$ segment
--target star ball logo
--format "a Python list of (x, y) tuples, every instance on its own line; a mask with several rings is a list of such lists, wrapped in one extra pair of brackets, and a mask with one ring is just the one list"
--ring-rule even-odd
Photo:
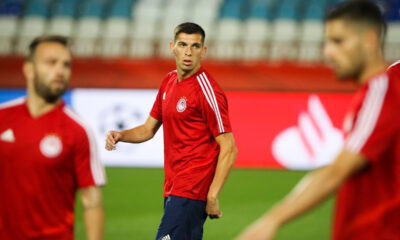
[(176, 108), (178, 112), (182, 112), (186, 110), (187, 106), (187, 101), (186, 96), (185, 98), (184, 96), (180, 98), (177, 104)]

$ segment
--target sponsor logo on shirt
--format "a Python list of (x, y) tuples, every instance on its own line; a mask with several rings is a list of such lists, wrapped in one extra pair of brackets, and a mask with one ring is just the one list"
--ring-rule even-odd
[(58, 156), (61, 153), (62, 149), (62, 142), (59, 136), (58, 136), (54, 134), (50, 134), (48, 135), (47, 135), (41, 140), (40, 145), (40, 150), (43, 155), (49, 158), (53, 158)]
[(186, 110), (187, 106), (187, 101), (186, 97), (181, 97), (178, 102), (176, 108), (178, 112), (182, 112)]
[(11, 128), (8, 129), (1, 134), (0, 137), (1, 140), (7, 142), (14, 142), (15, 140), (14, 134)]

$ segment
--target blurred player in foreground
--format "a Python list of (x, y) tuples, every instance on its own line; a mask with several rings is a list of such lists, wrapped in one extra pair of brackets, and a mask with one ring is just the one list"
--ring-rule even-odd
[(71, 56), (67, 43), (67, 39), (61, 36), (43, 36), (33, 40), (29, 47), (29, 53), (23, 66), (23, 72), (27, 81), (27, 98), (14, 100), (0, 105), (0, 239), (7, 240), (46, 239), (69, 240), (74, 239), (74, 210), (76, 190), (80, 189), (87, 235), (87, 239), (102, 239), (103, 231), (103, 218), (102, 194), (99, 186), (105, 184), (105, 176), (103, 167), (98, 158), (95, 141), (91, 132), (78, 116), (62, 101), (61, 96), (65, 91), (69, 81), (71, 70)]
[(305, 176), (289, 195), (244, 231), (237, 239), (242, 240), (260, 240), (273, 239), (277, 231), (282, 225), (308, 211), (338, 190), (332, 239), (339, 240), (359, 240), (380, 239), (391, 240), (400, 239), (400, 61), (388, 67), (383, 57), (382, 49), (386, 27), (385, 21), (379, 9), (375, 4), (368, 1), (348, 1), (329, 12), (326, 17), (325, 24), (325, 38), (324, 55), (329, 61), (340, 79), (355, 79), (360, 86), (353, 100), (344, 123), (345, 141), (343, 148), (332, 164), (317, 170)]
[(164, 133), (164, 167), (165, 171), (164, 192), (164, 213), (156, 235), (157, 240), (171, 239), (176, 240), (182, 239), (195, 240), (202, 239), (203, 231), (203, 226), (208, 214), (209, 218), (219, 218), (223, 215), (218, 206), (218, 196), (233, 166), (237, 152), (229, 121), (227, 100), (223, 92), (217, 83), (200, 65), (200, 60), (206, 53), (206, 47), (204, 46), (205, 34), (201, 27), (193, 23), (183, 23), (176, 27), (174, 41), (170, 43), (170, 50), (175, 57), (177, 69), (167, 74), (163, 80), (156, 99), (147, 121), (141, 126), (120, 132), (110, 131), (106, 139), (106, 150), (115, 149), (115, 145), (118, 141), (133, 143), (145, 142), (153, 137), (162, 124)]

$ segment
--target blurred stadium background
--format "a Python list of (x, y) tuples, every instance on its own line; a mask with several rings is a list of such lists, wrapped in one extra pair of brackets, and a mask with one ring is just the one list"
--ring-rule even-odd
[[(219, 200), (225, 215), (221, 220), (207, 220), (204, 239), (232, 239), (240, 230), (287, 193), (305, 172), (301, 171), (288, 171), (283, 169), (311, 169), (327, 163), (340, 143), (339, 131), (348, 100), (356, 87), (352, 82), (338, 83), (333, 73), (324, 63), (321, 56), (324, 11), (343, 0), (75, 0), (0, 0), (0, 102), (25, 95), (25, 83), (21, 68), (28, 43), (36, 36), (44, 34), (61, 34), (71, 37), (74, 57), (73, 74), (70, 85), (72, 89), (65, 96), (65, 100), (91, 123), (97, 134), (100, 148), (106, 131), (114, 127), (125, 128), (138, 123), (146, 117), (163, 76), (175, 67), (168, 48), (175, 25), (187, 21), (199, 23), (206, 31), (207, 56), (203, 64), (227, 92), (232, 120), (239, 151), (236, 167)], [(162, 190), (163, 174), (160, 168), (137, 168), (162, 165), (162, 138), (149, 143), (145, 150), (135, 146), (121, 147), (125, 155), (116, 155), (127, 159), (136, 157), (133, 163), (111, 164), (122, 159), (102, 152), (106, 166), (134, 166), (135, 168), (107, 168), (108, 184), (104, 189), (107, 222), (105, 231), (107, 239), (153, 239), (162, 213)], [(284, 228), (277, 239), (329, 239), (333, 201), (331, 200), (310, 214)], [(389, 63), (397, 60), (400, 55), (400, 0), (374, 0), (382, 7), (389, 25), (385, 48), (385, 54)], [(76, 234), (76, 239), (83, 239), (84, 234), (79, 203), (78, 208)], [(301, 130), (327, 136), (331, 140), (322, 145), (316, 136), (302, 136)], [(124, 102), (114, 102), (112, 106), (107, 106), (107, 101), (124, 96)], [(295, 156), (286, 156), (280, 149), (291, 149)], [(157, 156), (139, 155), (143, 152), (157, 152)], [(320, 156), (322, 151), (331, 152), (329, 156)], [(328, 144), (337, 146), (327, 151)], [(98, 112), (91, 112), (92, 108), (99, 108)], [(141, 108), (134, 103), (145, 105)], [(329, 125), (326, 130), (320, 128)], [(109, 119), (110, 115), (118, 117)]]

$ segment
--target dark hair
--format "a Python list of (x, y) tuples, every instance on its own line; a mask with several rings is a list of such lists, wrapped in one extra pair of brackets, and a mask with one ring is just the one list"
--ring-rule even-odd
[(202, 37), (202, 43), (204, 46), (205, 36), (205, 32), (202, 28), (202, 27), (195, 23), (187, 22), (186, 22), (177, 26), (174, 31), (175, 37), (174, 35), (174, 40), (175, 42), (177, 38), (180, 33), (193, 34), (200, 34)]
[(368, 0), (350, 0), (338, 5), (332, 9), (328, 10), (325, 16), (325, 22), (332, 20), (339, 19), (343, 19), (347, 20), (351, 22), (359, 23), (363, 23), (375, 29), (382, 42), (383, 42), (386, 33), (387, 27), (385, 19), (378, 5)]
[(47, 42), (54, 42), (59, 43), (65, 46), (66, 47), (68, 47), (69, 42), (67, 37), (59, 35), (43, 35), (45, 36), (41, 36), (37, 37), (34, 39), (32, 41), (29, 45), (29, 51), (27, 56), (26, 57), (25, 61), (32, 61), (37, 47), (40, 43)]

